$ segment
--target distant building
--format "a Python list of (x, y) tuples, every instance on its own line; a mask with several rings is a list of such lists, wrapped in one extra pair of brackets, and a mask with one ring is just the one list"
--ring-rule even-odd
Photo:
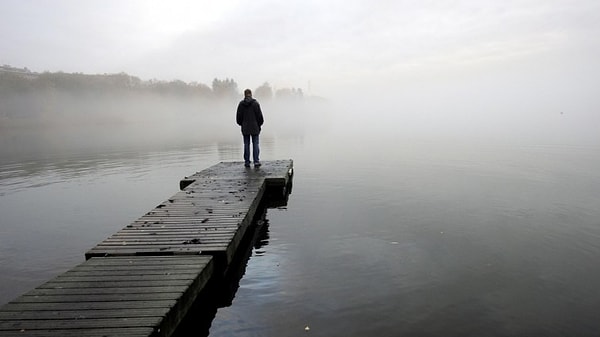
[(37, 73), (33, 72), (26, 67), (22, 68), (13, 67), (9, 65), (3, 65), (1, 66), (0, 67), (0, 73), (9, 73), (18, 75), (27, 78), (33, 79), (38, 77), (40, 75)]

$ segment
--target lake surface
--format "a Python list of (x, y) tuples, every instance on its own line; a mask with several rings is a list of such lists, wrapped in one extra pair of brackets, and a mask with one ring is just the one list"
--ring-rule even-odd
[[(336, 127), (315, 134), (262, 138), (262, 160), (293, 158), (295, 169), (293, 192), (286, 207), (267, 209), (265, 234), (252, 252), (231, 305), (218, 310), (210, 327), (210, 336), (533, 336), (597, 336), (600, 326), (597, 315), (600, 310), (600, 150), (600, 143), (572, 144), (565, 142), (470, 142), (395, 135), (390, 132), (374, 135), (348, 134)], [(204, 141), (158, 147), (64, 149), (3, 156), (0, 166), (0, 305), (84, 261), (84, 252), (177, 192), (179, 179), (222, 161), (241, 160), (241, 143)]]

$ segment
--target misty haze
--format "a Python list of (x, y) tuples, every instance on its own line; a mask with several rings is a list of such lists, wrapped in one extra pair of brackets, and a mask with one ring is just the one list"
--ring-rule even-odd
[[(134, 1), (43, 2), (7, 0), (0, 15), (0, 163), (0, 307), (82, 262), (86, 251), (177, 192), (179, 179), (223, 161), (238, 161), (243, 171), (243, 143), (234, 113), (246, 87), (252, 90), (262, 109), (265, 121), (260, 135), (261, 161), (293, 159), (294, 185), (287, 206), (269, 209), (231, 300), (185, 328), (200, 336), (281, 336), (307, 334), (322, 336), (594, 336), (598, 334), (600, 234), (600, 63), (600, 2), (584, 1), (498, 3), (491, 1), (458, 1), (451, 4), (364, 1), (211, 3), (204, 1), (175, 1), (163, 4)], [(0, 314), (0, 334), (7, 329)]]

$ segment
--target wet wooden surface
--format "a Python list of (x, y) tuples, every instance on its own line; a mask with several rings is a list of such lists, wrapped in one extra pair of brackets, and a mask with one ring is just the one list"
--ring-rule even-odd
[(184, 178), (183, 189), (135, 221), (87, 252), (85, 258), (109, 256), (153, 255), (215, 255), (220, 268), (229, 263), (253, 218), (268, 185), (277, 186), (284, 186), (291, 177), (292, 160), (265, 161), (260, 168), (245, 168), (242, 162), (223, 162)]
[(172, 333), (199, 293), (204, 287), (212, 275), (214, 265), (210, 256), (144, 257), (126, 257), (93, 258), (3, 306), (0, 310), (0, 336), (168, 336)]
[(293, 175), (292, 160), (267, 161), (259, 168), (245, 168), (242, 162), (220, 163), (181, 180), (180, 191), (141, 217), (88, 251), (85, 255), (87, 261), (0, 308), (0, 336), (169, 336), (175, 329), (209, 279), (226, 269), (253, 218), (268, 187), (285, 188)]

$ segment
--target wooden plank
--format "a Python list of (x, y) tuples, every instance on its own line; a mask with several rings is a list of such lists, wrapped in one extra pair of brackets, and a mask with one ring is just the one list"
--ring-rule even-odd
[(67, 272), (62, 274), (0, 308), (0, 336), (169, 336), (174, 330), (213, 274), (218, 263), (220, 271), (225, 270), (232, 259), (266, 192), (267, 186), (287, 183), (291, 177), (292, 160), (263, 162), (261, 169), (246, 169), (239, 163), (220, 163), (182, 180), (182, 190), (158, 205), (124, 228), (86, 252), (87, 261)]
[[(76, 331), (79, 336), (89, 336), (100, 331), (110, 334), (112, 330), (117, 335), (127, 335), (134, 332), (148, 335), (168, 336), (175, 328), (212, 275), (214, 267), (211, 257), (204, 256), (184, 257), (177, 258), (163, 257), (106, 258), (97, 259), (93, 258), (9, 303), (0, 309), (0, 336), (18, 333), (25, 335), (64, 336)], [(120, 267), (116, 270), (94, 267)]]
[(237, 178), (246, 181), (254, 179), (276, 179), (280, 177), (286, 176), (293, 163), (291, 160), (277, 160), (273, 161), (263, 162), (260, 169), (245, 169), (242, 162), (223, 162), (184, 178), (184, 179), (197, 180), (201, 178), (213, 180), (217, 180), (223, 177), (223, 172), (227, 172), (227, 178)]
[(106, 240), (98, 246), (130, 246), (128, 247), (151, 245), (177, 245), (192, 246), (196, 245), (220, 243), (224, 241), (230, 241), (235, 234), (235, 232), (233, 233), (205, 235), (183, 236), (158, 237), (154, 238), (150, 237), (144, 238), (125, 238), (119, 237)]
[(242, 224), (248, 216), (248, 213), (232, 210), (230, 214), (225, 217), (206, 215), (202, 215), (196, 216), (192, 214), (172, 216), (167, 217), (163, 216), (143, 216), (137, 221), (124, 228), (125, 229), (135, 227), (148, 227), (163, 228), (169, 225), (183, 226), (206, 225), (242, 225)]
[[(108, 238), (86, 253), (86, 258), (97, 256), (173, 255), (199, 254), (222, 255), (226, 257), (225, 264), (229, 262), (253, 217), (265, 191), (266, 185), (281, 182), (287, 182), (290, 178), (293, 163), (290, 159), (264, 162), (261, 168), (256, 170), (248, 170), (238, 162), (223, 162), (184, 178), (188, 180), (186, 188), (172, 196), (114, 235)], [(188, 232), (192, 230), (205, 230), (210, 232), (206, 224), (231, 227), (223, 232), (216, 229), (213, 233), (202, 234)], [(138, 231), (143, 231), (141, 236)]]
[(115, 275), (123, 271), (137, 271), (146, 273), (161, 272), (169, 272), (172, 270), (187, 270), (191, 267), (186, 264), (175, 264), (166, 269), (161, 269), (159, 265), (99, 265), (87, 266), (80, 268), (76, 270), (69, 271), (69, 273), (82, 273), (89, 270), (90, 271), (96, 270), (97, 271), (114, 272)]
[(152, 294), (167, 293), (182, 292), (186, 289), (187, 285), (184, 284), (180, 285), (172, 285), (157, 287), (124, 287), (104, 288), (68, 287), (36, 288), (27, 293), (28, 296), (45, 296), (68, 295), (74, 295), (83, 294), (87, 295), (108, 294), (140, 294), (145, 293)]
[(154, 280), (152, 281), (147, 281), (142, 284), (136, 281), (107, 281), (85, 282), (57, 282), (44, 284), (38, 287), (39, 288), (88, 288), (123, 288), (140, 287), (138, 288), (147, 287), (161, 287), (159, 286), (167, 287), (188, 286), (190, 282), (187, 280)]
[(167, 253), (186, 252), (190, 254), (201, 254), (201, 246), (212, 246), (214, 245), (221, 246), (223, 242), (229, 242), (229, 240), (224, 240), (221, 242), (203, 244), (183, 244), (183, 242), (179, 242), (175, 244), (161, 244), (157, 243), (137, 244), (139, 245), (133, 244), (129, 245), (120, 243), (106, 242), (101, 243), (90, 251), (99, 251), (100, 252), (104, 250), (108, 251), (111, 250), (136, 251), (140, 253), (147, 251), (152, 251), (163, 252), (156, 255), (171, 255)]
[(230, 228), (198, 231), (181, 230), (177, 230), (157, 232), (152, 231), (142, 232), (124, 232), (116, 234), (105, 241), (113, 241), (146, 240), (158, 240), (165, 239), (169, 240), (178, 239), (186, 240), (191, 238), (212, 237), (225, 237), (233, 235), (238, 228)]
[(176, 292), (144, 293), (124, 293), (80, 294), (81, 293), (72, 294), (69, 290), (56, 295), (45, 293), (33, 295), (24, 295), (17, 298), (11, 303), (66, 303), (103, 302), (136, 301), (168, 300), (178, 296), (182, 291)]
[(51, 311), (0, 311), (0, 321), (15, 320), (37, 320), (41, 319), (45, 320), (62, 319), (81, 319), (90, 317), (99, 318), (118, 318), (127, 316), (128, 317), (158, 317), (164, 313), (164, 308), (137, 308), (136, 310), (122, 309), (114, 309), (106, 310), (73, 310)]
[(79, 265), (75, 270), (99, 266), (120, 266), (127, 267), (156, 266), (172, 268), (179, 266), (186, 266), (186, 268), (196, 268), (198, 264), (198, 260), (196, 256), (182, 257), (177, 257), (177, 258), (165, 256), (158, 257), (138, 257), (134, 258), (126, 257), (114, 257), (110, 259), (90, 259), (84, 264)]
[[(115, 257), (110, 259), (92, 259), (88, 261), (84, 264), (78, 266), (75, 268), (85, 267), (89, 265), (100, 264), (114, 264), (145, 265), (163, 264), (167, 267), (174, 264), (186, 264), (192, 266), (198, 266), (198, 257), (175, 258), (171, 257), (141, 257), (133, 259), (126, 257)], [(203, 264), (202, 262), (199, 264)]]
[(92, 310), (104, 310), (127, 309), (137, 309), (159, 308), (165, 310), (175, 305), (177, 300), (154, 300), (152, 301), (145, 301), (125, 302), (121, 301), (113, 302), (92, 302), (70, 303), (45, 303), (43, 306), (38, 303), (21, 303), (11, 302), (0, 308), (0, 312), (9, 311), (31, 311), (35, 312), (50, 311), (64, 311), (75, 310), (79, 311)]
[(152, 336), (154, 332), (154, 328), (98, 328), (96, 329), (86, 329), (84, 333), (78, 329), (71, 329), (33, 330), (24, 330), (2, 331), (2, 337), (46, 337), (50, 336), (73, 337), (143, 337)]
[(71, 275), (81, 275), (89, 271), (101, 271), (111, 275), (125, 275), (134, 273), (147, 274), (155, 274), (175, 272), (179, 270), (186, 271), (190, 268), (188, 265), (183, 264), (181, 265), (175, 265), (171, 266), (167, 269), (160, 269), (160, 265), (152, 266), (153, 265), (141, 266), (130, 266), (114, 265), (116, 266), (104, 265), (88, 266), (80, 269), (67, 272)]
[(156, 241), (157, 240), (174, 240), (183, 239), (184, 241), (190, 238), (212, 238), (229, 237), (237, 231), (238, 227), (231, 227), (220, 229), (218, 228), (192, 231), (184, 229), (167, 231), (155, 232), (151, 231), (145, 232), (141, 231), (121, 232), (114, 235), (104, 241), (105, 242), (119, 242), (123, 241), (127, 242), (132, 241), (132, 242), (150, 240)]
[(32, 330), (73, 329), (81, 330), (95, 328), (102, 328), (106, 327), (117, 328), (133, 328), (146, 327), (150, 328), (159, 325), (162, 317), (124, 317), (120, 318), (107, 318), (79, 319), (39, 320), (16, 320), (0, 321), (0, 331), (15, 330), (23, 330), (27, 331)]
[(97, 275), (81, 276), (59, 275), (55, 280), (58, 282), (100, 282), (107, 281), (105, 282), (134, 281), (142, 282), (149, 281), (158, 281), (183, 280), (188, 280), (197, 273), (189, 273), (187, 274), (168, 274), (150, 275), (136, 274), (119, 276), (113, 275)]
[(209, 247), (183, 248), (174, 248), (170, 246), (162, 248), (155, 248), (150, 246), (128, 249), (127, 248), (119, 249), (108, 247), (103, 247), (92, 249), (85, 254), (89, 257), (104, 257), (127, 256), (168, 256), (191, 255), (207, 254), (205, 253), (210, 250), (211, 252), (218, 251), (225, 253), (227, 245), (223, 244), (224, 245), (213, 245)]
[(119, 265), (107, 267), (97, 266), (99, 265), (82, 267), (68, 271), (56, 278), (60, 281), (60, 277), (89, 276), (95, 277), (100, 275), (103, 276), (135, 276), (142, 275), (173, 276), (171, 277), (183, 276), (183, 278), (187, 278), (190, 274), (194, 274), (198, 272), (198, 266), (183, 264), (165, 266), (161, 269), (161, 265), (153, 265), (149, 266), (145, 265)]
[[(171, 230), (175, 227), (189, 230), (190, 226), (186, 226), (186, 222), (198, 221), (202, 224), (210, 222), (212, 215), (207, 210), (207, 215), (199, 217), (193, 215), (195, 209), (191, 208), (186, 213), (180, 210), (176, 213), (168, 214), (169, 203), (176, 203), (168, 201), (160, 205), (160, 209), (151, 211), (135, 222), (90, 250), (86, 253), (86, 257), (99, 256), (144, 255), (174, 255), (210, 252), (211, 255), (220, 254), (226, 257), (225, 262), (229, 263), (234, 252), (253, 216), (260, 202), (258, 197), (243, 208), (237, 207), (231, 208), (231, 217), (243, 217), (242, 221), (236, 221), (232, 224), (230, 220), (214, 219), (219, 221), (213, 224), (236, 226), (235, 232), (224, 233), (216, 231), (212, 233), (206, 229), (208, 235), (196, 236), (179, 236), (175, 239), (169, 236), (161, 237), (165, 232), (154, 232), (153, 238), (137, 236), (137, 240), (121, 236), (136, 225), (142, 223), (139, 227), (146, 229), (159, 226), (161, 230)], [(258, 196), (262, 196), (265, 188), (261, 188)], [(217, 199), (224, 198), (228, 195), (217, 195)], [(206, 209), (212, 210), (212, 206), (208, 207), (202, 206)], [(165, 224), (165, 219), (169, 220), (170, 224)]]
[(201, 230), (205, 228), (216, 227), (240, 227), (243, 223), (246, 215), (239, 215), (241, 217), (233, 216), (229, 219), (222, 219), (214, 218), (206, 220), (206, 217), (192, 218), (181, 219), (173, 218), (166, 219), (162, 218), (150, 219), (144, 220), (144, 222), (136, 223), (122, 229), (123, 231), (140, 230), (148, 229), (149, 230), (158, 230), (163, 229), (165, 230), (176, 229)]

